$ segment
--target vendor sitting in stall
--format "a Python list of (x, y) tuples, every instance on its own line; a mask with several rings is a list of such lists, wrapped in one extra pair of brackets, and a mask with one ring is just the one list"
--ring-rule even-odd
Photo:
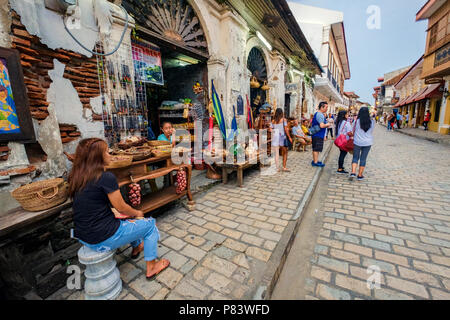
[(294, 151), (298, 142), (299, 146), (297, 147), (303, 147), (303, 151), (305, 151), (307, 145), (310, 145), (312, 142), (311, 138), (306, 136), (306, 135), (303, 130), (302, 126), (299, 125), (299, 121), (298, 120), (294, 120), (294, 126), (292, 129), (292, 134), (295, 140), (294, 145)]
[[(117, 180), (113, 173), (104, 170), (110, 164), (110, 157), (107, 144), (104, 140), (97, 138), (83, 139), (77, 147), (72, 170), (69, 176), (69, 194), (73, 200), (73, 217), (75, 229), (74, 235), (83, 245), (97, 252), (111, 251), (131, 243), (133, 249), (131, 255), (132, 259), (137, 259), (143, 250), (146, 263), (146, 279), (151, 279), (169, 266), (170, 262), (166, 259), (157, 260), (157, 253), (159, 233), (153, 218), (145, 219), (142, 211), (134, 209), (123, 200)], [(120, 220), (115, 217), (112, 208), (124, 215), (133, 220)]]
[(168, 122), (164, 122), (162, 125), (161, 130), (163, 133), (159, 136), (157, 140), (162, 141), (166, 141), (171, 143), (173, 148), (174, 147), (175, 147), (176, 142), (176, 138), (175, 134), (176, 130), (173, 128), (172, 123)]

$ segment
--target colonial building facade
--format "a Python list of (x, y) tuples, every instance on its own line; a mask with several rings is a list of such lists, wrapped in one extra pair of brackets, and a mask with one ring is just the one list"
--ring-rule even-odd
[(417, 21), (424, 20), (428, 20), (427, 37), (423, 66), (421, 77), (426, 84), (435, 85), (439, 85), (439, 95), (431, 101), (428, 107), (432, 115), (430, 126), (430, 130), (443, 134), (450, 134), (450, 97), (449, 93), (450, 73), (450, 2), (445, 0), (429, 0), (419, 11), (416, 16)]
[(338, 108), (345, 107), (343, 98), (344, 90), (344, 81), (350, 79), (350, 70), (348, 57), (343, 13), (341, 12), (303, 5), (298, 3), (290, 2), (289, 4), (300, 26), (319, 60), (323, 70), (321, 74), (316, 76), (315, 83), (314, 92), (318, 100), (327, 101), (330, 107), (328, 112), (335, 113)]

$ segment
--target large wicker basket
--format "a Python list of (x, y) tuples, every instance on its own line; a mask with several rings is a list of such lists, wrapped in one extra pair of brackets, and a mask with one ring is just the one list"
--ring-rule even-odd
[(120, 168), (127, 167), (131, 165), (133, 160), (133, 157), (128, 155), (122, 155), (118, 156), (111, 156), (111, 160), (109, 165), (105, 167), (107, 168), (105, 169), (115, 169)]
[(12, 196), (16, 199), (25, 210), (34, 212), (49, 209), (65, 202), (68, 197), (68, 184), (61, 178), (53, 179), (35, 182), (21, 187), (11, 192)]

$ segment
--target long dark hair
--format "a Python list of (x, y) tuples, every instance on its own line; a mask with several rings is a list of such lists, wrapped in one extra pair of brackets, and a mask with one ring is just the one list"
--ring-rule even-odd
[(358, 117), (358, 118), (360, 121), (360, 128), (366, 132), (371, 128), (372, 124), (371, 117), (370, 119), (369, 109), (366, 107), (362, 107), (359, 112)]
[(108, 148), (107, 144), (104, 140), (97, 138), (92, 138), (88, 139), (85, 139), (80, 142), (76, 150), (72, 171), (70, 172), (68, 180), (69, 184), (69, 195), (73, 198), (75, 194), (82, 190), (89, 182), (96, 181), (99, 179), (104, 171), (105, 162), (104, 155)]
[(275, 124), (278, 124), (284, 116), (284, 114), (283, 109), (279, 108), (278, 108), (275, 113), (274, 120)]
[(336, 133), (335, 133), (337, 138), (339, 131), (339, 129), (341, 122), (346, 120), (345, 117), (348, 112), (349, 111), (343, 110), (338, 113), (338, 114), (336, 122), (336, 127), (335, 129)]

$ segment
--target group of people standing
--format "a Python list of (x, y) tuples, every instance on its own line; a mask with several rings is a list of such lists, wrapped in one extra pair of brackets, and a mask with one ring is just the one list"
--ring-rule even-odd
[[(343, 134), (347, 142), (352, 140), (354, 146), (350, 149), (351, 143), (347, 143), (345, 147), (340, 148), (340, 153), (337, 174), (349, 174), (349, 180), (353, 181), (356, 177), (359, 180), (365, 180), (363, 175), (366, 165), (367, 158), (373, 142), (373, 132), (375, 124), (375, 119), (370, 114), (368, 107), (362, 107), (356, 117), (351, 116), (348, 111), (344, 110), (339, 112), (335, 124), (335, 130), (336, 138)], [(313, 146), (313, 157), (312, 166), (317, 167), (325, 167), (324, 163), (318, 161), (319, 155), (323, 150), (324, 141), (328, 129), (333, 127), (333, 121), (327, 120), (325, 116), (329, 105), (325, 102), (320, 102), (318, 111), (313, 117), (312, 127), (318, 126), (320, 130), (312, 136)], [(344, 162), (346, 157), (349, 152), (353, 152), (352, 167), (351, 174), (344, 169)], [(359, 162), (359, 167), (358, 176), (356, 173)]]
[[(382, 117), (381, 117), (380, 121), (386, 125), (388, 131), (394, 131), (403, 127), (409, 127), (410, 121), (410, 117), (409, 113), (403, 114), (399, 112), (392, 112), (391, 114), (383, 113)], [(432, 116), (430, 110), (427, 110), (424, 117), (423, 126), (425, 131), (429, 131), (428, 126)], [(416, 127), (416, 118), (414, 117), (411, 121), (411, 125), (413, 128)]]

